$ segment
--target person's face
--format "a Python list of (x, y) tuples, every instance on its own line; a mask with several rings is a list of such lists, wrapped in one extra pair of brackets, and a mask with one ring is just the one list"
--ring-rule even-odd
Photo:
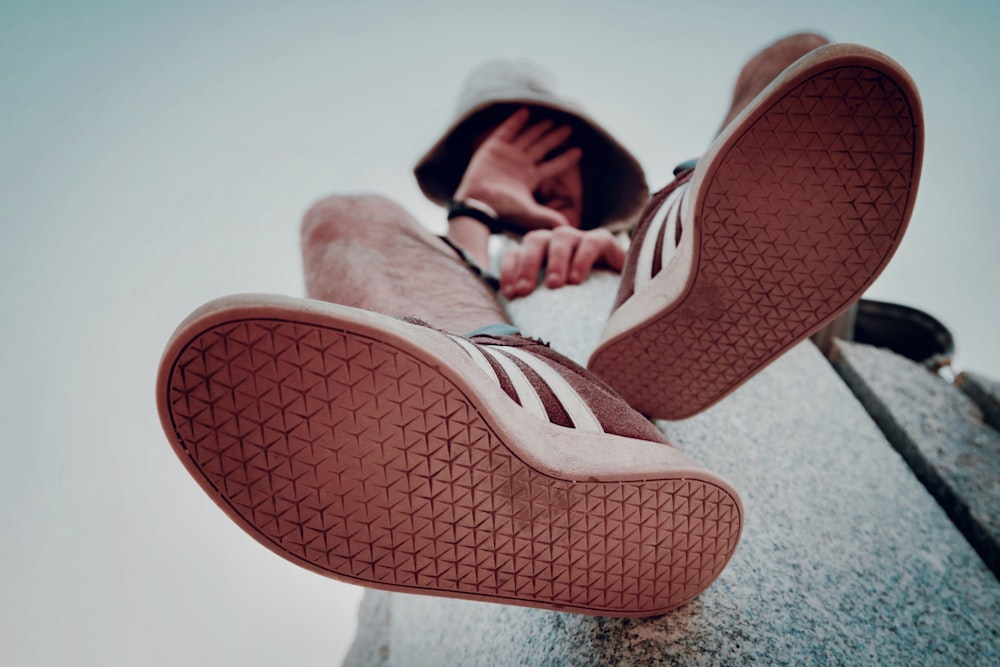
[[(562, 214), (572, 227), (580, 228), (583, 218), (583, 180), (580, 163), (576, 162), (560, 173), (552, 176), (540, 182), (533, 194), (536, 201), (544, 206), (551, 208)], [(571, 143), (564, 148), (572, 147)]]

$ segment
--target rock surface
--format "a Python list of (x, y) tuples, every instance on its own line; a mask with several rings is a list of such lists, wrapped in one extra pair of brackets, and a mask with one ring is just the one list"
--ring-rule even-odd
[[(1000, 665), (1000, 585), (816, 348), (806, 341), (712, 409), (687, 421), (659, 424), (673, 442), (731, 481), (742, 494), (747, 518), (743, 540), (728, 568), (706, 592), (688, 606), (660, 618), (621, 620), (449, 599), (369, 591), (362, 603), (358, 635), (345, 665), (486, 665), (781, 664)], [(614, 294), (615, 280), (600, 278), (554, 296), (544, 291), (512, 305), (513, 316), (528, 334), (551, 340), (554, 347), (582, 362), (595, 343)]]
[(890, 351), (851, 343), (839, 342), (834, 365), (884, 432), (890, 443), (901, 453), (916, 474), (995, 573), (1000, 577), (1000, 434), (983, 423), (982, 413), (976, 403), (955, 386), (917, 364)]

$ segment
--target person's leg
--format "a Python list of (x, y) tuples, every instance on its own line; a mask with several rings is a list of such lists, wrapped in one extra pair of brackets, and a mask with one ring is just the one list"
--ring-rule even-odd
[(807, 53), (830, 42), (824, 37), (815, 33), (797, 33), (778, 40), (762, 50), (748, 61), (741, 70), (734, 87), (731, 106), (720, 128), (720, 132), (769, 84), (785, 69)]
[(509, 319), (494, 293), (470, 269), (447, 244), (431, 233), (398, 204), (381, 196), (364, 194), (326, 197), (313, 205), (305, 215), (301, 226), (301, 238), (307, 294), (312, 298), (364, 309), (392, 316), (416, 317), (437, 328), (462, 334), (490, 324), (509, 323)]

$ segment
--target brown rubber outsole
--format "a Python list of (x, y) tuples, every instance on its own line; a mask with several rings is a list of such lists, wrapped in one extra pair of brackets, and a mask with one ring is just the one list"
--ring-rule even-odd
[[(825, 325), (860, 297), (886, 266), (902, 239), (914, 205), (923, 153), (923, 120), (917, 89), (901, 67), (880, 53), (853, 45), (831, 45), (812, 52), (787, 70), (728, 127), (695, 169), (683, 234), (691, 236), (690, 269), (683, 290), (674, 300), (656, 305), (644, 320), (620, 322), (592, 355), (588, 367), (610, 383), (638, 411), (657, 418), (681, 419), (693, 416), (718, 402), (787, 350)], [(665, 271), (644, 289), (669, 293), (667, 281), (677, 278)]]
[(742, 507), (732, 488), (667, 445), (604, 435), (589, 438), (539, 420), (534, 425), (512, 401), (477, 383), (475, 368), (458, 346), (434, 331), (353, 309), (276, 297), (242, 297), (211, 304), (183, 323), (166, 349), (158, 381), (159, 410), (164, 428), (180, 460), (214, 501), (257, 541), (293, 563), (338, 580), (394, 591), (439, 595), (609, 616), (649, 616), (663, 613), (689, 602), (718, 576), (734, 551), (742, 528)]

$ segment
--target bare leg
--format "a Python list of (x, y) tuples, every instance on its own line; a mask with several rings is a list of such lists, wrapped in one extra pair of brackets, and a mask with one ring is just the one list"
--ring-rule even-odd
[(301, 237), (307, 293), (310, 297), (369, 310), (392, 316), (416, 317), (437, 328), (456, 333), (465, 333), (489, 324), (509, 323), (509, 318), (493, 292), (461, 261), (453, 250), (426, 229), (404, 209), (389, 199), (375, 195), (330, 196), (316, 203), (303, 218)]
[(814, 49), (829, 43), (828, 39), (816, 33), (799, 33), (781, 39), (765, 48), (746, 63), (741, 72), (735, 85), (731, 107), (720, 129), (724, 129), (760, 92), (786, 68), (803, 56)]

